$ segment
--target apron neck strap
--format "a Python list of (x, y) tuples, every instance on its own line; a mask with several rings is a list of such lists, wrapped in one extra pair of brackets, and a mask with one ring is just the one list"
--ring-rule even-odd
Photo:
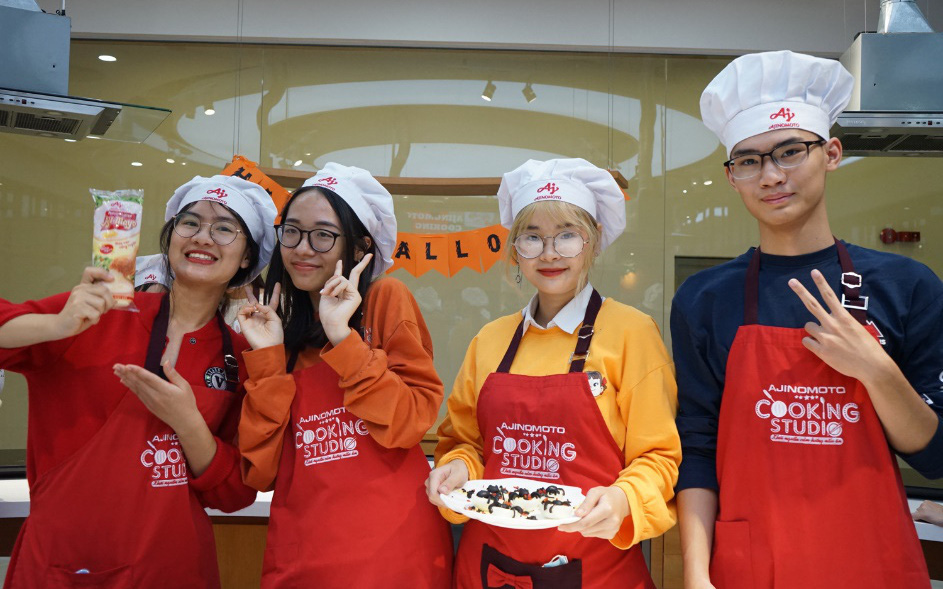
[[(582, 372), (589, 354), (589, 348), (594, 332), (594, 324), (603, 300), (597, 291), (593, 289), (584, 317), (582, 324), (577, 333), (578, 337), (576, 348), (571, 355), (569, 372)], [(496, 371), (500, 373), (509, 373), (511, 365), (519, 347), (524, 332), (524, 320), (522, 319), (515, 332), (504, 356)]]
[[(862, 284), (862, 276), (855, 272), (853, 264), (845, 246), (841, 241), (834, 239), (842, 273), (841, 277), (842, 291), (841, 303), (860, 324), (867, 324), (868, 297), (861, 297), (860, 292)], [(744, 324), (750, 325), (758, 323), (759, 275), (761, 251), (758, 246), (754, 251), (748, 267), (745, 284), (745, 293)]]
[[(160, 362), (165, 346), (169, 321), (169, 312), (170, 294), (166, 293), (162, 298), (158, 312), (153, 322), (144, 368), (166, 380), (167, 379)], [(222, 349), (224, 368), (226, 379), (226, 390), (234, 393), (239, 382), (239, 369), (238, 362), (235, 356), (231, 337), (221, 314), (217, 311), (216, 318), (222, 341)]]

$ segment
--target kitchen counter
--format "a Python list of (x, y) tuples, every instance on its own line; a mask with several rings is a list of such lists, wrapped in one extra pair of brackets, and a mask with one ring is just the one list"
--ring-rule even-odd
[[(0, 518), (26, 518), (29, 514), (29, 492), (27, 483), (25, 479), (13, 479), (9, 480), (0, 480)], [(264, 493), (258, 493), (256, 501), (248, 507), (233, 513), (226, 513), (212, 509), (207, 509), (207, 513), (212, 516), (257, 517), (268, 518), (273, 492)]]
[[(12, 480), (0, 480), (0, 518), (25, 518), (29, 513), (29, 496), (28, 487), (25, 479), (16, 479)], [(258, 493), (256, 502), (245, 509), (229, 514), (208, 508), (207, 512), (212, 516), (233, 517), (251, 517), (268, 518), (272, 496), (272, 492)], [(914, 522), (920, 539), (933, 542), (943, 542), (943, 527), (921, 522)], [(909, 499), (909, 505), (912, 513), (923, 500)]]

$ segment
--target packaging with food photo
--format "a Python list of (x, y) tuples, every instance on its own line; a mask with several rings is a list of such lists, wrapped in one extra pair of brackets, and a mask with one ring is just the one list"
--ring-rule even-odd
[(95, 206), (93, 244), (93, 265), (108, 270), (115, 280), (107, 284), (117, 302), (116, 309), (138, 311), (133, 302), (134, 286), (135, 262), (140, 242), (141, 218), (143, 207), (143, 189), (128, 189), (113, 191), (90, 189)]

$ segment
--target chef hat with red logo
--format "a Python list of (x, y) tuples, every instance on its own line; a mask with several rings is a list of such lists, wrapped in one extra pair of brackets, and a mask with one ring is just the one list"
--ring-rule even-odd
[(365, 169), (329, 162), (314, 176), (304, 182), (302, 187), (315, 187), (329, 190), (338, 196), (348, 204), (365, 227), (373, 240), (378, 254), (374, 264), (373, 276), (377, 277), (393, 265), (392, 258), (397, 236), (397, 226), (391, 194)]
[(830, 129), (849, 102), (854, 84), (854, 78), (838, 61), (814, 57), (789, 51), (777, 51), (744, 55), (734, 60), (715, 77), (702, 93), (700, 100), (701, 115), (705, 125), (719, 137), (729, 155), (741, 140), (770, 131), (791, 128), (811, 131), (826, 140), (830, 137)]
[(277, 210), (271, 196), (259, 185), (234, 176), (216, 175), (209, 178), (198, 176), (178, 188), (168, 202), (165, 213), (165, 221), (169, 221), (187, 205), (202, 200), (219, 203), (238, 215), (249, 230), (252, 238), (259, 246), (259, 260), (246, 279), (245, 284), (257, 277), (268, 264), (274, 250), (275, 240), (274, 221), (277, 215)]
[(137, 257), (136, 260), (134, 283), (135, 288), (150, 284), (159, 284), (165, 287), (169, 288), (170, 281), (167, 277), (165, 271), (166, 267), (163, 254), (153, 254), (155, 255), (141, 256)]
[(560, 201), (570, 203), (587, 211), (602, 227), (599, 246), (601, 252), (625, 230), (625, 197), (611, 173), (579, 158), (543, 160), (530, 160), (514, 170), (504, 174), (497, 194), (502, 225), (509, 230), (519, 212), (532, 203), (544, 201)]

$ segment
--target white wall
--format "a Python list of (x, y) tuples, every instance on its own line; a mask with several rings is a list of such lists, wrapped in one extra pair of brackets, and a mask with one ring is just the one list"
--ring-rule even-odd
[[(877, 28), (880, 0), (405, 0), (149, 0), (71, 0), (65, 4), (75, 38), (96, 38), (231, 41), (349, 45), (423, 46), (602, 51), (637, 52), (728, 55), (758, 50), (790, 49), (826, 56), (839, 56), (851, 43), (856, 32)], [(943, 0), (916, 0), (936, 31), (943, 31)], [(39, 0), (39, 5), (49, 13), (61, 7), (57, 0)]]

